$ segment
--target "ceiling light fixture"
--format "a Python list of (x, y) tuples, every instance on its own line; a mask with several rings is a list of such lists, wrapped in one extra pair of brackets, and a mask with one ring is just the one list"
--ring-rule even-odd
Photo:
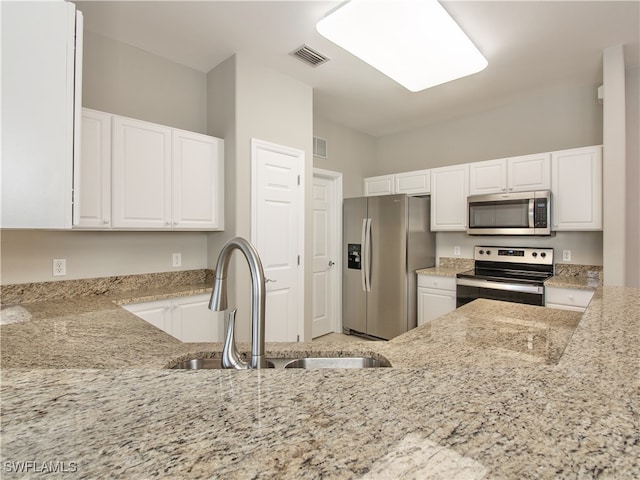
[(479, 72), (487, 66), (488, 62), (454, 20), (436, 0), (351, 0), (334, 10), (316, 24), (316, 28), (321, 35), (345, 49), (411, 91), (415, 92)]

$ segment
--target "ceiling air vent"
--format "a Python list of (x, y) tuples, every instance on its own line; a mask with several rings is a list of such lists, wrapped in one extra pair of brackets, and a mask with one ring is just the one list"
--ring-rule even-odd
[(316, 67), (328, 61), (330, 58), (317, 51), (305, 44), (296, 50), (290, 53), (293, 56), (297, 58), (314, 67)]
[(316, 156), (327, 159), (327, 140), (313, 136), (313, 152), (314, 156)]

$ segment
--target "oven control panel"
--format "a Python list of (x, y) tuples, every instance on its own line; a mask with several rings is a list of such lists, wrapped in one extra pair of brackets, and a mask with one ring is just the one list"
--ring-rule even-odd
[(553, 248), (547, 248), (512, 247), (494, 246), (476, 246), (474, 249), (474, 260), (501, 262), (549, 265), (553, 265)]

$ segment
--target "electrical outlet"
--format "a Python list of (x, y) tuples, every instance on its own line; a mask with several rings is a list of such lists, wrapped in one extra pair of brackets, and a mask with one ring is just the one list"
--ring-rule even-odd
[(53, 276), (65, 276), (67, 272), (66, 271), (66, 259), (53, 259), (52, 264), (53, 262)]
[(572, 257), (571, 250), (563, 250), (563, 261), (571, 261)]
[(454, 246), (454, 256), (460, 256), (461, 253), (460, 246)]
[(172, 266), (175, 267), (180, 267), (181, 265), (181, 253), (173, 253), (172, 256)]

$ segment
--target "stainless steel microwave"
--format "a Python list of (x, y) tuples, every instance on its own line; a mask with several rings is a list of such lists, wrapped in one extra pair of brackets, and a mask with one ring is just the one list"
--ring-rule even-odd
[(551, 235), (551, 223), (550, 219), (551, 203), (551, 191), (531, 191), (523, 192), (475, 195), (467, 197), (468, 217), (468, 224), (467, 233), (473, 235)]

